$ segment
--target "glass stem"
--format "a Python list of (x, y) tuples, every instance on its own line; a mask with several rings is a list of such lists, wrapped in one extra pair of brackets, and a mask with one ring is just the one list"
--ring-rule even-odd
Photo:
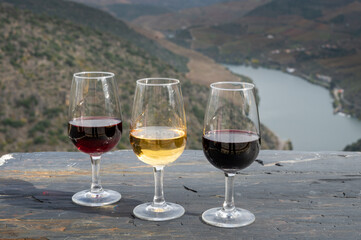
[(155, 192), (153, 200), (153, 207), (160, 207), (165, 204), (164, 194), (163, 189), (163, 168), (165, 167), (158, 167), (158, 166), (153, 168), (154, 173), (155, 187)]
[(223, 204), (223, 208), (222, 210), (226, 212), (230, 212), (234, 210), (235, 209), (234, 200), (234, 178), (235, 174), (233, 173), (225, 173), (225, 200)]
[(103, 189), (101, 185), (100, 176), (100, 162), (101, 156), (89, 156), (91, 157), (92, 171), (92, 178), (91, 189), (91, 193), (99, 193), (103, 191)]

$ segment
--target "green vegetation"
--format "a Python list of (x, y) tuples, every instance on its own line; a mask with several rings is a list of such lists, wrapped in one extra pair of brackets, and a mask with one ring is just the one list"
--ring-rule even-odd
[[(132, 102), (136, 79), (152, 76), (168, 76), (182, 79), (183, 75), (171, 66), (156, 58), (124, 39), (86, 27), (43, 15), (38, 15), (0, 4), (0, 21), (2, 28), (0, 35), (0, 48), (3, 53), (0, 68), (0, 102), (2, 111), (0, 117), (0, 153), (22, 151), (58, 151), (73, 148), (67, 136), (67, 113), (69, 98), (69, 90), (72, 77), (72, 73), (87, 70), (99, 70), (115, 72), (118, 83), (124, 118), (124, 135), (119, 146), (124, 147), (129, 147), (127, 134), (128, 128), (127, 124)], [(194, 146), (200, 146), (199, 140)], [(193, 132), (198, 131), (190, 127)]]
[[(169, 51), (161, 47), (155, 42), (144, 37), (137, 33), (120, 20), (103, 11), (70, 1), (56, 0), (0, 0), (0, 3), (5, 2), (19, 8), (29, 10), (37, 14), (42, 14), (67, 20), (80, 25), (88, 27), (82, 30), (90, 32), (90, 28), (127, 40), (151, 55), (158, 58), (171, 65), (180, 72), (187, 72), (187, 59), (183, 57), (176, 55)], [(36, 19), (31, 19), (32, 23), (39, 23), (47, 17), (40, 17)], [(53, 45), (49, 44), (49, 48), (54, 49), (59, 49), (60, 45)], [(74, 66), (72, 60), (68, 59), (68, 66)], [(46, 31), (56, 31), (56, 29), (46, 29)], [(11, 44), (7, 46), (11, 51), (12, 47)], [(8, 20), (2, 20), (3, 23)]]
[(112, 4), (107, 6), (108, 11), (109, 11), (115, 14), (118, 18), (129, 21), (136, 19), (138, 17), (145, 15), (157, 15), (167, 13), (171, 11), (169, 9), (164, 7), (151, 5), (143, 4)]
[(356, 142), (346, 146), (344, 149), (344, 151), (361, 151), (361, 139), (360, 139)]
[[(151, 0), (153, 1), (145, 0), (132, 0), (132, 3), (142, 6), (146, 5), (149, 6), (158, 7), (156, 8), (166, 9), (174, 11), (175, 10), (179, 10), (189, 8), (204, 6), (220, 2), (229, 1), (227, 0), (194, 0), (190, 1), (178, 0), (166, 0), (168, 1), (160, 0)], [(77, 0), (86, 4), (86, 3), (92, 1), (86, 0)], [(101, 1), (95, 0), (96, 4), (101, 4)]]
[(16, 101), (16, 107), (23, 107), (27, 109), (29, 109), (33, 106), (38, 104), (38, 102), (35, 96), (33, 94), (32, 96), (28, 96), (30, 97), (24, 99), (20, 99)]
[[(1, 56), (0, 63), (0, 155), (7, 152), (42, 151), (59, 151), (76, 150), (69, 140), (67, 134), (67, 116), (70, 86), (73, 73), (81, 71), (92, 70), (110, 71), (115, 73), (118, 84), (123, 114), (123, 135), (117, 149), (129, 148), (129, 119), (134, 92), (136, 79), (148, 77), (166, 76), (181, 79), (188, 126), (188, 140), (187, 148), (200, 149), (204, 110), (208, 95), (209, 87), (191, 83), (186, 79), (183, 73), (124, 38), (68, 21), (18, 9), (5, 4), (0, 4), (0, 24), (2, 28), (0, 35), (0, 50)], [(277, 138), (268, 131), (263, 129), (263, 134), (270, 134), (263, 143), (264, 148), (277, 146)], [(47, 7), (47, 1), (39, 0), (30, 0), (26, 3), (42, 3)], [(55, 1), (59, 9), (65, 6), (63, 1)], [(66, 2), (75, 8), (80, 7), (70, 2)], [(14, 4), (22, 2), (26, 5), (23, 1), (15, 0)]]
[[(193, 22), (194, 26), (174, 30), (174, 32), (190, 33), (192, 35), (176, 34), (170, 40), (192, 48), (205, 54), (221, 63), (240, 64), (269, 67), (284, 70), (288, 67), (296, 68), (295, 74), (302, 76), (317, 84), (331, 88), (344, 89), (344, 95), (341, 101), (343, 112), (350, 114), (361, 119), (361, 80), (361, 26), (361, 1), (351, 0), (340, 1), (336, 0), (274, 0), (252, 9), (247, 13), (230, 22), (224, 16), (224, 23), (221, 18), (218, 24), (213, 25)], [(164, 17), (160, 17), (162, 24), (158, 28), (156, 19), (152, 19), (153, 28), (162, 31), (172, 28), (163, 23), (169, 22)], [(173, 22), (175, 17), (185, 22), (192, 20), (182, 19), (188, 16), (187, 11), (182, 14), (169, 14), (168, 19)], [(326, 82), (316, 78), (317, 75), (329, 76), (333, 81)], [(220, 6), (215, 4), (214, 10)], [(205, 16), (199, 16), (200, 20)]]
[(5, 118), (7, 119), (2, 120), (2, 124), (6, 126), (8, 126), (14, 128), (18, 128), (23, 127), (25, 123), (23, 121), (19, 120), (15, 120), (10, 118)]
[(173, 41), (174, 42), (179, 45), (185, 47), (190, 48), (191, 46), (191, 42), (192, 36), (189, 30), (187, 29), (176, 30), (175, 35)]
[(291, 0), (293, 1), (285, 0), (276, 0), (262, 6), (248, 13), (248, 16), (253, 16), (272, 17), (276, 16), (278, 17), (284, 15), (297, 15), (301, 16), (306, 19), (315, 19), (322, 16), (321, 6), (322, 7), (322, 1), (304, 0)]

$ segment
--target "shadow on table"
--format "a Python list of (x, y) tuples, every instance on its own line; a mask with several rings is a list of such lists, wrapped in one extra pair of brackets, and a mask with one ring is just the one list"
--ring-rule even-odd
[(14, 206), (29, 208), (33, 209), (75, 211), (83, 213), (117, 217), (132, 217), (132, 209), (142, 202), (132, 199), (126, 199), (122, 194), (122, 199), (118, 202), (111, 205), (100, 207), (90, 207), (80, 206), (72, 202), (71, 198), (74, 192), (69, 192), (46, 189), (37, 188), (32, 184), (26, 181), (17, 179), (0, 178), (0, 199), (1, 201)]

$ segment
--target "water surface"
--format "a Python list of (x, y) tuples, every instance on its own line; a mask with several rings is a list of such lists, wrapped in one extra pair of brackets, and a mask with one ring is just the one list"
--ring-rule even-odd
[(260, 99), (261, 97), (259, 108), (261, 122), (267, 126), (273, 131), (283, 140), (291, 139), (294, 150), (314, 151), (341, 150), (347, 145), (356, 141), (361, 138), (361, 121), (354, 118), (347, 117), (337, 114), (333, 114), (332, 99), (329, 91), (325, 88), (312, 84), (301, 78), (280, 71), (261, 68), (255, 69), (251, 67), (230, 65), (224, 65), (232, 72), (250, 77), (254, 82), (259, 91)]

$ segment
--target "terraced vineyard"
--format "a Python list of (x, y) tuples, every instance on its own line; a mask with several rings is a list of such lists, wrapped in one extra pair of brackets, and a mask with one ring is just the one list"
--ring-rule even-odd
[[(35, 14), (30, 11), (20, 10), (8, 4), (0, 4), (0, 25), (2, 30), (0, 36), (0, 154), (11, 152), (50, 151), (72, 151), (76, 150), (67, 137), (67, 111), (72, 73), (87, 70), (98, 70), (115, 72), (118, 82), (124, 120), (123, 124), (124, 134), (117, 148), (129, 148), (128, 131), (130, 114), (136, 79), (147, 77), (166, 76), (181, 79), (188, 123), (188, 148), (200, 149), (204, 110), (208, 93), (208, 87), (192, 83), (179, 71), (173, 66), (134, 44), (126, 38), (77, 23), (62, 19), (48, 16), (44, 13), (40, 14)], [(264, 130), (265, 148), (278, 147), (278, 138), (266, 129)]]

